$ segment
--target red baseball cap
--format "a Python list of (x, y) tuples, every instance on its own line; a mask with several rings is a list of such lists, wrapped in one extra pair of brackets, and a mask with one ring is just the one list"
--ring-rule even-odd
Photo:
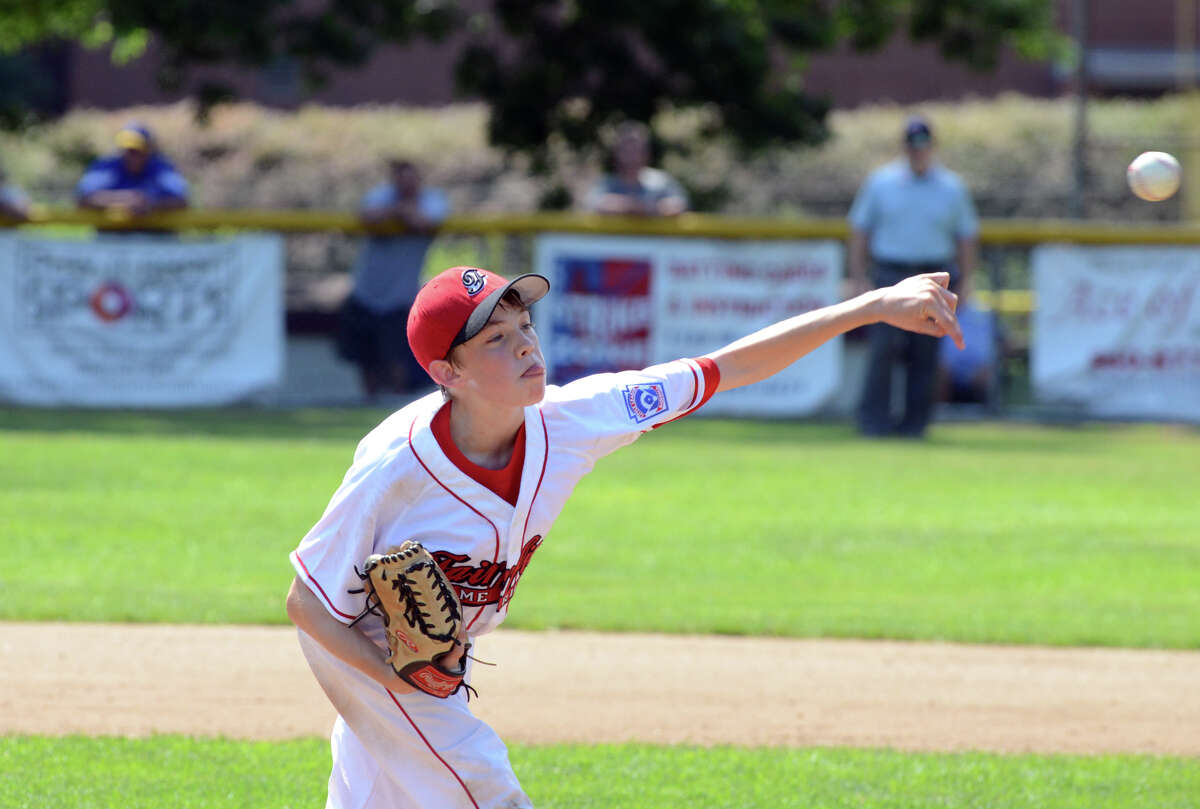
[(418, 362), (427, 372), (433, 361), (446, 358), (452, 348), (474, 337), (488, 322), (504, 294), (513, 288), (519, 293), (524, 304), (528, 306), (541, 299), (550, 289), (549, 281), (539, 274), (524, 274), (510, 281), (494, 273), (480, 268), (459, 266), (450, 268), (438, 274), (421, 288), (410, 311), (407, 323), (407, 335), (410, 346)]

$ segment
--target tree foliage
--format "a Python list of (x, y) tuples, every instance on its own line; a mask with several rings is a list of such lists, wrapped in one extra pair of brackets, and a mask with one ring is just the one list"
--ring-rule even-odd
[(298, 66), (310, 84), (318, 84), (332, 67), (361, 66), (379, 46), (464, 32), (466, 43), (455, 71), (461, 91), (491, 105), (490, 137), (495, 144), (538, 156), (557, 138), (578, 149), (594, 145), (605, 126), (626, 118), (648, 121), (664, 109), (704, 109), (710, 134), (721, 133), (748, 150), (774, 142), (813, 143), (823, 139), (829, 100), (807, 92), (803, 81), (806, 56), (845, 45), (861, 50), (877, 49), (902, 30), (915, 41), (935, 43), (945, 57), (981, 69), (991, 68), (1006, 45), (1028, 55), (1046, 55), (1053, 43), (1053, 4), (1036, 0), (481, 0), (470, 13), (450, 0), (25, 0), (0, 7), (0, 49), (11, 51), (55, 37), (108, 46), (118, 60), (136, 57), (151, 35), (161, 51), (157, 74), (164, 87), (188, 90), (205, 105), (229, 96), (231, 88), (211, 80), (190, 82), (191, 69), (204, 66), (264, 67), (285, 60)]
[(329, 0), (320, 3), (309, 0), (25, 0), (0, 7), (0, 49), (11, 51), (51, 38), (71, 39), (92, 47), (109, 46), (116, 61), (123, 62), (141, 56), (151, 35), (158, 46), (157, 77), (164, 89), (190, 92), (205, 106), (233, 96), (233, 87), (218, 79), (191, 80), (194, 68), (226, 66), (260, 68), (283, 62), (297, 65), (310, 88), (321, 85), (332, 67), (352, 68), (364, 65), (379, 45), (405, 43), (417, 38), (444, 39), (462, 19), (452, 0)]
[(462, 56), (457, 74), (461, 86), (492, 104), (491, 136), (495, 142), (523, 150), (537, 150), (557, 133), (574, 146), (589, 144), (602, 126), (626, 117), (647, 121), (663, 108), (702, 106), (715, 112), (712, 125), (752, 150), (773, 141), (811, 143), (823, 138), (829, 101), (804, 90), (805, 56), (844, 44), (863, 51), (880, 48), (901, 28), (916, 42), (935, 42), (945, 57), (984, 71), (994, 67), (1004, 45), (1030, 55), (1045, 55), (1053, 43), (1051, 5), (1040, 0), (659, 0), (655, 2), (627, 0), (494, 0), (482, 27)]

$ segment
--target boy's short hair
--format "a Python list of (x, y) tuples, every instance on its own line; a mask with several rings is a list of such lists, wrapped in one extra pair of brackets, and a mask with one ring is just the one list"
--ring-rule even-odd
[[(525, 303), (518, 289), (513, 288), (507, 290), (501, 297), (500, 301), (497, 305), (497, 308), (503, 307), (513, 309), (519, 311), (529, 311), (530, 305)], [(444, 359), (456, 365), (458, 364), (454, 357), (456, 351), (463, 343), (455, 343), (449, 350)]]
[(519, 289), (513, 288), (509, 288), (501, 297), (500, 304), (510, 308), (524, 311), (531, 308), (531, 304), (527, 304), (522, 297)]
[[(530, 304), (526, 304), (519, 291), (514, 288), (510, 288), (502, 295), (497, 308), (501, 306), (527, 312), (530, 308)], [(462, 343), (457, 343), (450, 348), (444, 359), (457, 367), (461, 367), (454, 354)], [(449, 390), (445, 386), (437, 385), (446, 401), (452, 398)]]

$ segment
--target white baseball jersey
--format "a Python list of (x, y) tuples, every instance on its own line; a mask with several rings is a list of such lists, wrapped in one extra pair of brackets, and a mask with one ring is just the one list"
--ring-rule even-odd
[[(412, 538), (430, 550), (455, 586), (464, 608), (464, 619), (472, 638), (495, 629), (503, 620), (521, 576), (576, 485), (601, 457), (632, 442), (645, 431), (698, 409), (714, 393), (720, 378), (714, 361), (678, 360), (639, 371), (594, 375), (560, 387), (549, 385), (542, 403), (525, 408), (525, 454), (519, 493), (515, 507), (459, 469), (443, 452), (429, 424), (444, 402), (435, 392), (395, 412), (360, 442), (352, 465), (322, 517), (290, 556), (297, 573), (338, 621), (350, 623), (363, 609), (362, 583), (354, 568), (372, 553), (381, 553)], [(301, 646), (311, 667), (339, 714), (332, 737), (333, 763), (327, 807), (337, 809), (377, 807), (424, 809), (516, 809), (533, 806), (513, 775), (505, 747), (491, 728), (472, 715), (462, 692), (444, 700), (423, 693), (395, 694), (341, 661), (301, 631)], [(386, 653), (387, 647), (382, 620), (370, 615), (357, 625)]]

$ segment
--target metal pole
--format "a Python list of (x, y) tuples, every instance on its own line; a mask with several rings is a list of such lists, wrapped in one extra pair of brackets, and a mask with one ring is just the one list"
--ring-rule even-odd
[(1196, 0), (1176, 0), (1175, 9), (1176, 84), (1179, 91), (1188, 92), (1195, 89), (1196, 84), (1195, 65), (1196, 31)]
[[(1197, 121), (1200, 101), (1196, 94), (1197, 81), (1196, 68), (1197, 18), (1197, 0), (1175, 0), (1175, 15), (1176, 83), (1178, 91), (1186, 96), (1186, 108), (1192, 121)], [(1194, 125), (1186, 128), (1179, 155), (1182, 164), (1184, 179), (1182, 191), (1181, 208), (1182, 217), (1190, 222), (1200, 220), (1200, 143), (1196, 138)]]
[(1070, 203), (1070, 212), (1073, 217), (1083, 218), (1085, 213), (1085, 204), (1084, 197), (1087, 174), (1086, 156), (1087, 136), (1087, 40), (1088, 15), (1087, 0), (1073, 0), (1072, 21), (1073, 37), (1076, 49), (1074, 131), (1072, 158), (1073, 168), (1073, 182)]

